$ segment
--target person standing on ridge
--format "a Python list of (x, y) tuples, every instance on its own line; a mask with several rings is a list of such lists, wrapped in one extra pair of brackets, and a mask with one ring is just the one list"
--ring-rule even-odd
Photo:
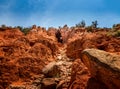
[(55, 34), (56, 37), (58, 42), (63, 43), (63, 41), (60, 30), (57, 30)]

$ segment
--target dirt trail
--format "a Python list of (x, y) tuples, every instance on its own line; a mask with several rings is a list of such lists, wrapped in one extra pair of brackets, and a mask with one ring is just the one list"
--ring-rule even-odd
[(59, 51), (60, 51), (58, 55), (57, 56), (57, 65), (59, 65), (60, 71), (60, 76), (61, 80), (63, 83), (63, 88), (66, 88), (67, 89), (70, 83), (71, 78), (72, 66), (72, 59), (68, 58), (66, 54), (66, 45), (62, 46), (64, 47), (61, 47)]

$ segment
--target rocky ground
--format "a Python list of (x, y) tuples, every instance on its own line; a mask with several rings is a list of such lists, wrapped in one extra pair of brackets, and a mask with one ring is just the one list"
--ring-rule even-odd
[(63, 38), (63, 42), (62, 44), (58, 42), (57, 43), (57, 39), (55, 36), (55, 32), (58, 30), (55, 28), (51, 28), (46, 31), (46, 29), (44, 28), (38, 27), (40, 28), (34, 27), (33, 29), (32, 27), (29, 33), (25, 35), (17, 28), (0, 28), (0, 89), (119, 89), (119, 83), (120, 85), (119, 76), (120, 76), (119, 69), (120, 63), (119, 59), (120, 45), (119, 37), (107, 36), (108, 31), (104, 29), (92, 32), (88, 32), (87, 33), (86, 28), (71, 28), (65, 27), (61, 28), (61, 34)]
[(49, 63), (42, 69), (42, 73), (44, 73), (40, 75), (33, 79), (32, 80), (31, 82), (20, 83), (16, 83), (16, 82), (11, 84), (8, 88), (9, 89), (17, 89), (15, 88), (20, 89), (49, 89), (47, 88), (52, 89), (67, 89), (69, 87), (71, 78), (72, 64), (72, 60), (67, 57), (66, 54), (66, 46), (62, 46), (59, 51), (57, 55), (56, 60)]

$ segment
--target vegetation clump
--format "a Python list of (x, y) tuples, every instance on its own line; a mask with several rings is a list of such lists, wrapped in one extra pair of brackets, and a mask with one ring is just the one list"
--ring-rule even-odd
[(18, 26), (15, 28), (19, 28), (19, 30), (25, 34), (26, 36), (27, 34), (27, 32), (28, 34), (31, 29), (30, 27), (26, 27)]
[(85, 27), (86, 25), (85, 21), (83, 19), (80, 23), (76, 24), (76, 27)]
[(120, 24), (114, 24), (111, 30), (111, 32), (110, 30), (107, 34), (107, 36), (120, 37)]

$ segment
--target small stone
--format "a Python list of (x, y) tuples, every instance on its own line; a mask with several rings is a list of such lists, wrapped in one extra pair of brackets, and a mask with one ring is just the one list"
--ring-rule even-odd
[(57, 83), (56, 83), (54, 78), (44, 78), (42, 81), (41, 89), (56, 89)]
[(60, 81), (56, 88), (57, 89), (62, 89), (62, 85), (66, 82), (63, 80), (61, 81)]
[(25, 85), (16, 85), (12, 84), (7, 88), (10, 89), (26, 89)]
[(61, 60), (62, 58), (62, 56), (58, 56), (58, 60)]
[(27, 85), (25, 89), (41, 89), (39, 86), (31, 85)]
[(60, 61), (55, 64), (59, 66), (63, 64), (63, 61)]
[(42, 78), (37, 78), (39, 79), (34, 80), (32, 84), (36, 85), (36, 86), (41, 84)]
[(58, 82), (60, 81), (60, 78), (55, 78), (55, 81)]

